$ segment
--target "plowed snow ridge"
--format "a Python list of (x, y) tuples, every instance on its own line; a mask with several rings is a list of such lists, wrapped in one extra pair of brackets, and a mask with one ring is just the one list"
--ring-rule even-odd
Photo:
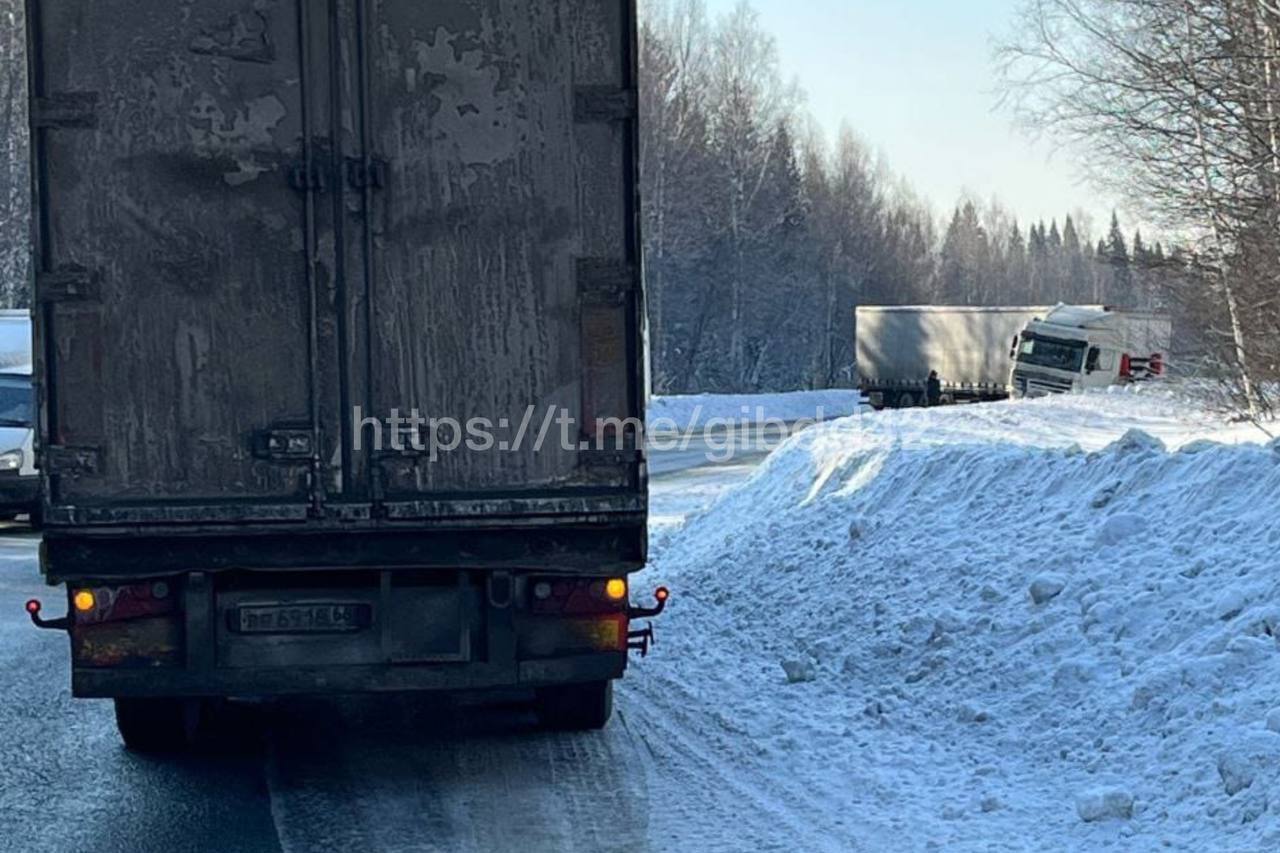
[[(1225, 427), (1164, 391), (857, 417), (814, 428), (777, 451), (751, 478), (657, 547), (649, 580), (670, 582), (677, 591), (655, 655), (628, 680), (624, 696), (629, 721), (658, 752), (650, 767), (651, 840), (657, 849), (683, 849), (681, 839), (697, 839), (697, 849), (1043, 849), (1280, 849), (1280, 545), (1280, 447), (1251, 427)], [(735, 814), (747, 834), (729, 836)]]

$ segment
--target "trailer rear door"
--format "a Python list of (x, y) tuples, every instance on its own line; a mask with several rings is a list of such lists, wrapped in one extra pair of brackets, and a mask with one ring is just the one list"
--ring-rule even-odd
[(310, 4), (246, 4), (241, 0), (165, 3), (40, 0), (32, 4), (32, 118), (37, 154), (39, 349), (46, 402), (42, 464), (47, 473), (54, 524), (74, 509), (80, 521), (210, 521), (303, 518), (324, 492), (320, 469), (336, 449), (338, 410), (329, 269), (318, 248), (324, 240), (311, 191), (320, 174), (314, 140), (329, 121), (328, 62), (324, 23), (309, 20)]
[[(42, 454), (52, 526), (301, 521), (375, 527), (379, 521), (486, 515), (584, 515), (644, 509), (644, 479), (638, 451), (583, 451), (599, 420), (642, 416), (639, 261), (636, 228), (634, 3), (627, 0), (298, 0), (141, 4), (124, 0), (33, 0), (30, 23), (37, 202), (37, 357), (42, 385)], [(469, 434), (457, 449), (427, 454), (389, 447), (394, 428), (360, 430), (362, 417), (386, 422), (395, 412), (488, 427), (491, 443)]]
[(445, 504), (500, 495), (547, 505), (574, 488), (637, 489), (635, 455), (582, 453), (599, 417), (625, 419), (640, 416), (639, 263), (635, 239), (633, 5), (623, 0), (377, 0), (364, 7), (366, 145), (370, 240), (367, 410), (385, 418), (395, 410), (437, 420), (435, 454), (384, 452), (371, 462), (393, 518), (440, 511)]

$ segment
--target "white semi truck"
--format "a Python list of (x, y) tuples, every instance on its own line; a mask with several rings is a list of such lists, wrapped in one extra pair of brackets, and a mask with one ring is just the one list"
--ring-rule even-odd
[(1098, 306), (1059, 306), (863, 306), (857, 310), (856, 347), (860, 387), (875, 408), (906, 408), (928, 404), (928, 374), (936, 370), (939, 382), (939, 404), (997, 401), (1013, 396), (1033, 396), (1099, 387), (1162, 375), (1172, 331), (1167, 316)]

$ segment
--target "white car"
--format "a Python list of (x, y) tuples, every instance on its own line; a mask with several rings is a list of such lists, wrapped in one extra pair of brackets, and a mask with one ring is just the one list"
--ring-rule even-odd
[(19, 514), (28, 513), (34, 522), (38, 521), (41, 503), (39, 478), (34, 465), (34, 440), (35, 406), (32, 382), (31, 351), (31, 323), (28, 311), (0, 311), (0, 520), (10, 520)]

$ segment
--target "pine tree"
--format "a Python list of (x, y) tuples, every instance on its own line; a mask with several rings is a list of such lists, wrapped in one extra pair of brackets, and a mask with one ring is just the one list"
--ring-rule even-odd
[(1133, 299), (1133, 284), (1129, 253), (1119, 222), (1117, 214), (1113, 211), (1110, 229), (1105, 245), (1104, 262), (1110, 266), (1110, 273), (1107, 279), (1106, 301), (1126, 304)]
[(1108, 264), (1109, 253), (1105, 239), (1100, 239), (1094, 251), (1091, 266), (1092, 277), (1091, 294), (1091, 301), (1095, 303), (1104, 303), (1107, 298), (1107, 293), (1110, 283), (1110, 268)]
[(810, 205), (805, 193), (795, 145), (787, 122), (780, 122), (774, 132), (772, 149), (756, 195), (751, 229), (760, 236), (746, 249), (750, 268), (744, 275), (748, 284), (743, 305), (744, 359), (743, 373), (736, 385), (748, 391), (793, 385), (803, 380), (795, 374), (796, 365), (804, 364), (812, 344), (813, 325), (808, 318), (819, 309), (820, 295), (812, 286), (815, 276), (805, 265), (812, 255), (809, 227)]
[(964, 261), (964, 228), (961, 209), (958, 205), (954, 210), (941, 248), (938, 293), (938, 301), (944, 304), (954, 304), (963, 302), (963, 294), (966, 288), (966, 273)]
[(975, 206), (969, 201), (955, 209), (940, 255), (940, 290), (945, 304), (980, 304), (988, 298), (989, 283), (983, 279), (991, 276), (991, 246)]
[(1140, 229), (1135, 231), (1132, 241), (1132, 258), (1134, 267), (1140, 267), (1148, 262), (1148, 251), (1143, 240)]
[(1062, 237), (1058, 229), (1056, 219), (1051, 221), (1050, 229), (1045, 239), (1046, 247), (1046, 266), (1044, 280), (1044, 287), (1050, 302), (1055, 303), (1068, 300), (1065, 290), (1066, 279)]
[(1032, 304), (1042, 304), (1048, 297), (1048, 267), (1049, 263), (1047, 234), (1043, 221), (1032, 226), (1028, 243), (1028, 301)]
[(1091, 284), (1080, 238), (1072, 217), (1067, 215), (1064, 225), (1062, 238), (1063, 242), (1063, 254), (1066, 266), (1064, 292), (1064, 299), (1074, 302), (1088, 301)]
[(1128, 302), (1135, 307), (1150, 308), (1154, 303), (1153, 296), (1151, 290), (1153, 283), (1153, 277), (1150, 268), (1150, 256), (1142, 237), (1140, 229), (1135, 231), (1132, 241), (1131, 274), (1132, 296)]
[(1016, 219), (1011, 227), (1004, 255), (1004, 287), (1001, 301), (1012, 303), (1030, 302), (1029, 296), (1029, 277), (1027, 247)]

